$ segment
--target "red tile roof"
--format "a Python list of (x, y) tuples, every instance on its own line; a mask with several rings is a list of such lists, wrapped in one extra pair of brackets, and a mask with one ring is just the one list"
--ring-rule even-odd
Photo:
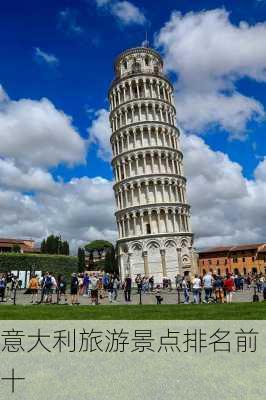
[[(231, 246), (224, 246), (209, 248), (208, 249), (199, 251), (199, 254), (209, 253), (228, 252), (232, 252), (246, 250), (255, 250), (253, 249), (260, 251), (266, 251), (266, 244), (264, 243), (260, 243), (256, 244), (243, 244)], [(260, 247), (263, 246), (262, 248)]]

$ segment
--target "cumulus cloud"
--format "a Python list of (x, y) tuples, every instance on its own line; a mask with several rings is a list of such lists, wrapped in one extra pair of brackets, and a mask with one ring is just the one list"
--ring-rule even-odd
[(189, 202), (192, 206), (192, 226), (195, 234), (197, 247), (202, 247), (225, 244), (265, 241), (266, 230), (262, 222), (266, 216), (265, 204), (266, 200), (266, 189), (265, 185), (266, 173), (266, 161), (260, 162), (254, 174), (254, 179), (246, 179), (243, 175), (241, 166), (237, 163), (232, 161), (226, 154), (212, 150), (202, 139), (194, 135), (183, 135), (182, 142), (184, 155), (185, 171), (188, 181), (187, 189)]
[(186, 130), (193, 132), (197, 131), (202, 132), (214, 125), (229, 132), (232, 138), (243, 138), (246, 134), (246, 127), (251, 120), (263, 117), (265, 112), (262, 104), (257, 100), (242, 94), (236, 88), (237, 80), (247, 77), (258, 82), (266, 81), (266, 58), (265, 47), (266, 23), (258, 23), (252, 26), (243, 21), (237, 26), (232, 24), (229, 18), (229, 13), (223, 8), (195, 13), (191, 12), (185, 15), (175, 11), (170, 19), (160, 31), (156, 38), (156, 45), (162, 49), (167, 70), (176, 75), (176, 101), (178, 117), (180, 122)]
[(34, 51), (35, 51), (35, 55), (36, 59), (40, 60), (48, 64), (49, 65), (54, 66), (58, 64), (59, 62), (58, 58), (54, 55), (53, 54), (49, 54), (43, 51), (38, 47), (36, 47)]
[(104, 109), (99, 109), (95, 114), (95, 118), (92, 122), (91, 126), (87, 130), (89, 134), (89, 143), (97, 143), (98, 147), (97, 155), (106, 162), (111, 160), (112, 153), (110, 144), (110, 140), (111, 132), (109, 124), (109, 112)]
[[(38, 101), (27, 99), (12, 101), (0, 85), (0, 196), (1, 218), (0, 237), (31, 237), (39, 240), (51, 233), (59, 233), (70, 241), (72, 250), (90, 240), (104, 238), (114, 241), (117, 236), (114, 213), (114, 198), (112, 188), (113, 182), (100, 177), (91, 178), (83, 177), (64, 182), (60, 177), (55, 179), (49, 169), (61, 163), (71, 164), (84, 162), (86, 153), (86, 141), (81, 138), (72, 124), (71, 118), (55, 108), (49, 100), (45, 99)], [(97, 112), (98, 118), (102, 116)]]
[(123, 25), (128, 25), (133, 24), (144, 25), (147, 21), (145, 16), (141, 10), (132, 3), (128, 1), (103, 0), (96, 0), (97, 7), (103, 7), (112, 15)]
[(43, 191), (47, 192), (54, 191), (57, 186), (51, 174), (48, 172), (40, 168), (20, 168), (16, 166), (14, 160), (0, 158), (0, 186), (4, 188), (27, 191)]
[(76, 251), (77, 246), (82, 245), (91, 240), (103, 238), (114, 241), (117, 237), (114, 214), (114, 204), (112, 188), (112, 182), (102, 178), (91, 178), (84, 177), (79, 179), (75, 178), (66, 183), (58, 182), (56, 192), (46, 193), (40, 192), (33, 196), (28, 195), (14, 190), (0, 190), (1, 223), (0, 232), (0, 236), (10, 236), (33, 237), (38, 240), (51, 233), (61, 234), (70, 241), (72, 250)]
[(21, 99), (16, 101), (10, 100), (1, 88), (0, 95), (0, 156), (10, 158), (16, 159), (16, 163), (33, 166), (52, 166), (61, 163), (73, 164), (83, 162), (85, 159), (86, 147), (84, 142), (73, 125), (71, 117), (67, 116), (63, 111), (57, 110), (53, 104), (48, 99), (44, 98), (38, 101), (29, 99)]

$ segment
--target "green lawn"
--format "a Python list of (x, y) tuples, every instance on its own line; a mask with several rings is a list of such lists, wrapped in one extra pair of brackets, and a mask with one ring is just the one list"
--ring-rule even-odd
[(224, 304), (220, 305), (216, 304), (188, 305), (112, 305), (86, 306), (45, 305), (24, 306), (20, 305), (15, 306), (11, 305), (0, 305), (0, 320), (49, 320), (76, 320), (146, 320), (176, 320), (180, 319), (191, 320), (246, 320), (262, 320), (266, 319), (266, 302), (258, 303), (242, 303)]

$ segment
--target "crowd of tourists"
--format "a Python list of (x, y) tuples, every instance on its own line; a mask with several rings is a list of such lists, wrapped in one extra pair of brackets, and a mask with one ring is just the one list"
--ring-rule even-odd
[(180, 277), (182, 276), (176, 276), (176, 288), (183, 290), (184, 298), (184, 303), (187, 304), (190, 302), (189, 292), (193, 293), (193, 303), (198, 304), (202, 302), (207, 303), (211, 303), (215, 302), (220, 303), (232, 303), (233, 297), (233, 293), (237, 291), (244, 291), (244, 288), (248, 290), (254, 289), (253, 301), (259, 301), (258, 293), (263, 293), (263, 299), (266, 300), (266, 280), (264, 274), (257, 274), (253, 275), (249, 274), (246, 276), (236, 275), (228, 273), (224, 276), (218, 275), (211, 272), (207, 272), (202, 277), (196, 274), (191, 278), (188, 276)]
[[(166, 291), (173, 292), (173, 282), (168, 278), (162, 278), (161, 284), (155, 284), (154, 276), (142, 276), (138, 274), (133, 281), (129, 274), (122, 282), (117, 274), (101, 273), (97, 272), (73, 273), (69, 279), (65, 275), (61, 274), (55, 278), (54, 273), (47, 272), (40, 277), (34, 274), (30, 278), (26, 292), (31, 294), (31, 304), (53, 303), (68, 304), (72, 305), (76, 304), (80, 304), (80, 296), (89, 298), (89, 304), (96, 305), (100, 303), (102, 299), (107, 299), (109, 303), (115, 303), (118, 299), (118, 291), (122, 290), (125, 303), (130, 303), (132, 295), (132, 287), (136, 287), (137, 294), (140, 296), (150, 294), (154, 295), (154, 301), (160, 305), (163, 301), (162, 293)], [(206, 272), (203, 277), (196, 274), (194, 276), (178, 275), (175, 278), (175, 287), (177, 295), (176, 302), (180, 303), (182, 294), (184, 304), (195, 303), (193, 304), (208, 303), (231, 303), (233, 300), (233, 293), (237, 291), (249, 290), (254, 289), (253, 301), (258, 301), (258, 293), (262, 293), (265, 301), (266, 299), (266, 282), (265, 275), (259, 274), (245, 276), (229, 274), (223, 277), (210, 272)], [(16, 291), (21, 285), (17, 277), (13, 274), (9, 272), (4, 274), (0, 274), (0, 302), (7, 302), (13, 300)]]

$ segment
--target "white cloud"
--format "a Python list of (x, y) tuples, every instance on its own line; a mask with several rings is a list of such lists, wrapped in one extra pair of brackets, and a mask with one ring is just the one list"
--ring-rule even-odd
[(254, 179), (246, 179), (243, 175), (242, 168), (238, 163), (232, 162), (226, 154), (214, 151), (207, 146), (202, 139), (194, 135), (183, 135), (182, 140), (184, 155), (185, 171), (188, 181), (187, 188), (189, 201), (192, 206), (192, 226), (196, 239), (196, 246), (201, 247), (216, 245), (265, 241), (266, 229), (262, 222), (266, 216), (265, 204), (266, 200), (266, 188), (265, 184), (266, 172), (266, 161), (260, 163), (255, 171)]
[(0, 157), (14, 158), (20, 165), (41, 166), (51, 166), (56, 165), (61, 162), (69, 164), (80, 163), (85, 160), (86, 147), (85, 143), (79, 135), (72, 123), (71, 117), (67, 116), (63, 111), (57, 110), (53, 104), (48, 99), (44, 98), (38, 101), (29, 99), (22, 99), (15, 101), (10, 100), (4, 93), (2, 88), (1, 97), (4, 101), (0, 99)]
[(59, 62), (58, 58), (54, 55), (53, 54), (49, 54), (41, 50), (40, 48), (36, 47), (35, 50), (35, 54), (36, 58), (50, 65), (56, 66)]
[(51, 174), (48, 172), (40, 168), (20, 168), (16, 166), (14, 160), (4, 159), (6, 160), (0, 158), (0, 187), (6, 187), (13, 190), (34, 191), (46, 191), (44, 192), (54, 191), (56, 188), (56, 184)]
[(134, 24), (143, 25), (147, 22), (145, 15), (141, 11), (141, 10), (132, 3), (128, 1), (105, 0), (96, 0), (97, 7), (103, 7), (118, 20), (121, 24), (126, 25)]
[(146, 20), (145, 16), (144, 15), (136, 6), (131, 3), (127, 1), (118, 1), (120, 2), (116, 2), (112, 5), (111, 10), (112, 14), (119, 19), (122, 23), (126, 25), (133, 24), (137, 24), (141, 25), (145, 24)]
[(111, 159), (112, 153), (110, 144), (110, 140), (111, 132), (109, 124), (109, 112), (104, 109), (99, 109), (95, 114), (95, 118), (92, 122), (91, 126), (87, 130), (89, 134), (89, 143), (94, 143), (98, 144), (98, 150), (97, 155), (102, 159), (106, 161), (110, 161)]
[(78, 35), (83, 33), (83, 31), (82, 27), (78, 24), (77, 19), (77, 11), (74, 9), (67, 8), (59, 12), (59, 20), (58, 27), (63, 30), (71, 34)]
[(258, 82), (266, 81), (266, 55), (265, 51), (266, 23), (258, 23), (250, 27), (246, 22), (242, 22), (237, 26), (232, 24), (229, 19), (229, 13), (224, 9), (217, 9), (197, 13), (191, 12), (183, 16), (178, 12), (174, 12), (170, 19), (160, 31), (156, 38), (156, 45), (162, 48), (167, 70), (175, 73), (177, 78), (176, 87), (176, 100), (178, 119), (185, 129), (193, 132), (197, 131), (201, 132), (215, 125), (230, 132), (231, 137), (241, 138), (245, 136), (248, 122), (254, 119), (263, 117), (264, 113), (263, 105), (253, 98), (245, 96), (237, 90), (236, 83), (239, 79), (247, 77)]
[(12, 190), (0, 190), (1, 223), (0, 230), (0, 236), (14, 237), (32, 237), (38, 240), (51, 233), (62, 234), (63, 237), (71, 242), (72, 250), (76, 251), (77, 246), (84, 244), (91, 240), (103, 238), (114, 241), (117, 237), (114, 214), (114, 203), (112, 187), (112, 182), (102, 178), (91, 178), (84, 177), (80, 179), (76, 178), (67, 183), (58, 183), (57, 191), (49, 193), (40, 193), (33, 196), (26, 195)]

